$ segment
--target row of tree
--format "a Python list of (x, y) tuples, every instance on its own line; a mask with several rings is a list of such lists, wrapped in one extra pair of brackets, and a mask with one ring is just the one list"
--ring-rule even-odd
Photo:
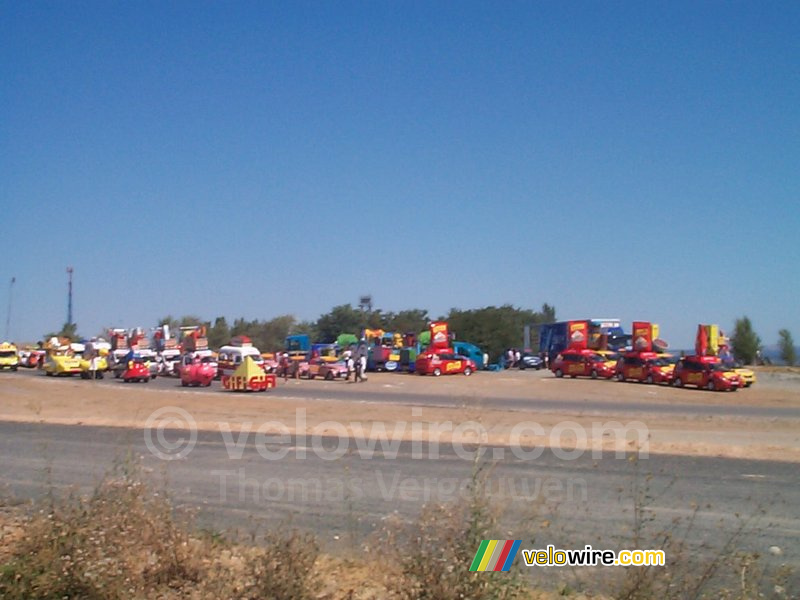
[[(735, 358), (747, 364), (752, 364), (763, 361), (762, 354), (763, 346), (760, 338), (756, 333), (749, 318), (745, 316), (736, 320), (733, 333), (731, 337), (731, 346)], [(797, 362), (797, 354), (792, 335), (788, 329), (781, 329), (778, 333), (778, 352), (783, 363), (793, 367)]]
[[(282, 348), (286, 336), (293, 334), (308, 334), (312, 340), (327, 343), (334, 342), (340, 333), (358, 334), (366, 328), (405, 333), (425, 331), (431, 319), (426, 309), (413, 309), (390, 312), (379, 310), (364, 310), (345, 304), (334, 307), (315, 321), (299, 321), (291, 315), (282, 315), (269, 320), (248, 320), (238, 317), (231, 326), (223, 315), (211, 322), (191, 314), (178, 319), (168, 316), (159, 321), (158, 325), (168, 324), (174, 330), (182, 326), (206, 325), (210, 347), (217, 348), (227, 343), (233, 336), (247, 335), (259, 349), (270, 350)], [(523, 326), (556, 321), (556, 309), (546, 303), (537, 311), (507, 305), (465, 310), (455, 308), (435, 320), (446, 320), (457, 339), (474, 343), (495, 359), (508, 348), (521, 346)], [(749, 317), (736, 319), (731, 341), (732, 350), (735, 358), (747, 364), (754, 364), (762, 359), (762, 341), (755, 331)], [(797, 355), (791, 331), (782, 328), (779, 332), (778, 349), (782, 363), (792, 366), (797, 364)], [(54, 335), (78, 340), (75, 323), (65, 325), (60, 332), (47, 334), (45, 340)], [(538, 346), (534, 328), (533, 347)]]
[[(315, 321), (299, 321), (289, 314), (266, 320), (247, 320), (240, 318), (229, 324), (224, 316), (218, 317), (212, 323), (195, 316), (185, 316), (179, 319), (168, 316), (160, 320), (158, 325), (168, 324), (172, 330), (182, 326), (205, 325), (210, 346), (215, 348), (225, 344), (234, 336), (247, 335), (259, 349), (270, 350), (282, 348), (287, 335), (308, 334), (312, 340), (332, 344), (341, 333), (352, 333), (358, 335), (365, 328), (404, 333), (408, 332), (419, 333), (427, 330), (431, 317), (426, 309), (412, 309), (395, 312), (385, 312), (381, 310), (363, 310), (348, 304), (334, 307)], [(450, 329), (458, 340), (468, 341), (479, 346), (493, 358), (498, 357), (507, 347), (521, 347), (523, 326), (551, 322), (556, 320), (554, 307), (545, 303), (539, 311), (514, 307), (510, 305), (494, 306), (468, 310), (454, 309), (436, 319), (448, 321)]]

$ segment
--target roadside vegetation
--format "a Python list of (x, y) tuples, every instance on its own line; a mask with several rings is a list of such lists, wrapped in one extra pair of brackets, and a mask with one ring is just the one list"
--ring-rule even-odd
[[(481, 539), (509, 537), (499, 525), (500, 513), (487, 496), (485, 483), (488, 472), (476, 467), (469, 496), (456, 504), (426, 506), (416, 521), (391, 520), (365, 544), (363, 558), (351, 559), (322, 554), (312, 535), (282, 529), (254, 536), (248, 545), (197, 529), (191, 514), (175, 511), (163, 492), (147, 481), (137, 467), (119, 466), (87, 498), (74, 494), (58, 499), (50, 495), (28, 512), (0, 521), (0, 597), (7, 599), (203, 599), (208, 598), (298, 600), (380, 599), (413, 600), (449, 600), (457, 598), (480, 600), (549, 599), (560, 597), (634, 600), (654, 598), (677, 599), (721, 598), (743, 600), (754, 598), (790, 598), (791, 573), (785, 569), (767, 570), (758, 554), (738, 552), (737, 545), (760, 515), (740, 519), (724, 546), (705, 561), (682, 541), (701, 508), (687, 521), (675, 520), (668, 529), (654, 530), (654, 499), (647, 474), (639, 473), (638, 458), (630, 456), (635, 473), (628, 491), (633, 505), (631, 547), (659, 547), (667, 550), (668, 567), (573, 569), (560, 584), (536, 591), (519, 559), (509, 573), (473, 573), (468, 570)], [(533, 543), (537, 532), (531, 532), (522, 547)]]

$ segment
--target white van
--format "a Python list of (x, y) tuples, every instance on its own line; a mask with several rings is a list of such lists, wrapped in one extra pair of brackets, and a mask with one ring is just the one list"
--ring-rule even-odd
[(221, 376), (230, 376), (240, 366), (246, 356), (250, 356), (257, 364), (263, 368), (263, 359), (259, 350), (252, 345), (238, 346), (227, 345), (220, 348), (218, 355), (218, 368)]

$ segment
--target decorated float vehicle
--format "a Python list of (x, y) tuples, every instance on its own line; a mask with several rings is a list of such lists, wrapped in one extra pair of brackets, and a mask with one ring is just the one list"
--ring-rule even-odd
[(124, 383), (137, 382), (147, 383), (150, 379), (150, 368), (148, 364), (143, 358), (136, 356), (128, 361), (121, 375)]
[(673, 379), (673, 386), (682, 387), (686, 385), (691, 385), (713, 391), (735, 391), (744, 386), (740, 376), (722, 363), (720, 358), (715, 356), (700, 356), (695, 355), (682, 358), (675, 367)]
[(19, 360), (16, 346), (8, 342), (3, 342), (0, 346), (0, 370), (8, 369), (14, 371), (18, 370)]
[(592, 350), (586, 349), (567, 349), (560, 353), (551, 364), (551, 370), (557, 378), (561, 378), (565, 376), (573, 377), (584, 376), (594, 378), (604, 378), (608, 379), (614, 376), (615, 367), (610, 367), (604, 356), (601, 355)]
[(52, 340), (48, 343), (47, 354), (43, 368), (46, 375), (51, 376), (69, 376), (81, 373), (81, 366), (82, 354), (85, 348), (83, 344), (71, 343), (62, 344), (60, 340)]
[(81, 377), (85, 379), (102, 379), (105, 372), (109, 370), (108, 358), (111, 348), (111, 344), (100, 338), (86, 343), (84, 352), (81, 358)]
[(264, 391), (276, 387), (276, 376), (273, 374), (267, 374), (251, 355), (245, 355), (242, 361), (236, 369), (231, 375), (224, 375), (221, 380), (223, 389), (230, 391), (246, 392), (247, 391)]
[(669, 358), (654, 352), (627, 352), (616, 363), (615, 373), (618, 381), (637, 381), (652, 384), (669, 384), (672, 380), (674, 367)]
[(237, 369), (243, 364), (248, 357), (251, 360), (264, 372), (264, 360), (259, 349), (255, 347), (249, 337), (245, 336), (235, 336), (229, 344), (221, 347), (217, 355), (219, 377), (225, 377), (232, 376)]
[(210, 356), (191, 355), (187, 354), (184, 357), (180, 370), (181, 385), (185, 387), (188, 386), (198, 386), (209, 387), (212, 381), (217, 377), (218, 371), (217, 365)]
[(464, 356), (443, 352), (444, 353), (424, 352), (417, 357), (415, 364), (415, 371), (421, 375), (428, 375), (439, 376), (445, 374), (458, 374), (462, 373), (468, 376), (477, 370), (477, 366), (474, 361)]
[(622, 356), (617, 362), (615, 369), (616, 378), (620, 381), (636, 381), (653, 384), (671, 383), (674, 369), (674, 365), (671, 356), (663, 352), (668, 346), (667, 342), (659, 338), (659, 325), (649, 322), (633, 322), (631, 340), (633, 349)]

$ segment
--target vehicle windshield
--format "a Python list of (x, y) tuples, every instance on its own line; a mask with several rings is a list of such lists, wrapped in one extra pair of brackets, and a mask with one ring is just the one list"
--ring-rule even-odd
[(711, 369), (714, 371), (722, 372), (730, 370), (730, 367), (727, 366), (721, 363), (716, 363), (711, 365)]
[(6, 358), (14, 356), (16, 353), (13, 351), (0, 351), (0, 358)]
[(673, 357), (660, 357), (656, 359), (655, 364), (659, 366), (668, 366), (677, 364), (677, 359)]

